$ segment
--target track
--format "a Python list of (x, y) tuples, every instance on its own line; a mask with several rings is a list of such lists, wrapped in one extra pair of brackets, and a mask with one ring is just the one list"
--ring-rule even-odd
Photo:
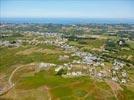
[(10, 88), (6, 88), (8, 89), (2, 91), (1, 93), (0, 91), (0, 96), (5, 94), (15, 86), (15, 83), (13, 83), (12, 79), (16, 71), (21, 68), (25, 66), (21, 66), (19, 67), (18, 67), (14, 69), (9, 77), (8, 81), (9, 87)]

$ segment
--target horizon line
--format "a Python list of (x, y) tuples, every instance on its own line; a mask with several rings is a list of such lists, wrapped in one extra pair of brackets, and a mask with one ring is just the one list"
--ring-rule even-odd
[(83, 19), (134, 19), (133, 17), (124, 18), (122, 17), (123, 18), (113, 17), (0, 17), (0, 19), (3, 18), (38, 18), (36, 19), (41, 18), (65, 18), (72, 19), (70, 18), (76, 19), (80, 19), (78, 18)]

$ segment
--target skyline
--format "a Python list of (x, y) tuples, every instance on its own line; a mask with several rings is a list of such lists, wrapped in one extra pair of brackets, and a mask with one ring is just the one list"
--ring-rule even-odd
[(132, 13), (134, 10), (134, 6), (133, 8), (134, 1), (132, 0), (43, 0), (37, 0), (39, 1), (33, 0), (0, 0), (0, 13), (1, 17), (6, 18), (6, 17), (13, 18), (134, 18), (134, 13)]

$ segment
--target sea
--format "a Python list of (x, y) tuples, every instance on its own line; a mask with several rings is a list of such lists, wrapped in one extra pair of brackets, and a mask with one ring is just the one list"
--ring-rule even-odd
[(55, 24), (92, 24), (90, 23), (95, 24), (134, 24), (134, 19), (130, 18), (132, 19), (122, 18), (0, 18), (0, 22), (1, 24), (4, 23), (8, 23), (21, 24), (25, 23), (34, 24), (50, 24), (48, 23)]

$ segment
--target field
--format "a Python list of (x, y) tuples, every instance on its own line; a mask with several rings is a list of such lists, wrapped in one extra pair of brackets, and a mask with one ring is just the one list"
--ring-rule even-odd
[[(115, 99), (115, 98), (109, 86), (104, 82), (95, 81), (89, 77), (68, 78), (63, 78), (59, 76), (55, 76), (53, 69), (52, 69), (48, 71), (42, 71), (38, 73), (34, 73), (34, 75), (30, 74), (31, 71), (26, 68), (16, 72), (13, 82), (14, 81), (16, 82), (16, 86), (12, 90), (2, 97), (3, 98), (9, 98), (17, 100), (17, 98), (19, 98), (23, 93), (23, 97), (20, 98), (20, 100), (26, 100), (24, 99), (29, 98), (42, 97), (42, 99), (40, 100), (43, 100), (44, 93), (45, 94), (49, 97), (49, 95), (51, 95), (51, 99), (54, 100), (60, 99), (63, 100), (69, 99), (72, 100), (78, 99), (89, 100), (100, 99), (100, 96), (102, 97), (101, 99), (111, 99), (111, 100)], [(38, 92), (43, 91), (42, 95)], [(38, 93), (35, 95), (33, 95), (33, 93)], [(29, 72), (29, 74), (25, 74)], [(47, 87), (47, 89), (44, 88)], [(44, 90), (44, 91), (42, 90), (43, 88)], [(28, 93), (29, 91), (30, 93), (30, 94)], [(47, 94), (46, 92), (47, 90)], [(107, 96), (106, 94), (107, 92)], [(15, 94), (12, 94), (13, 93)], [(15, 96), (12, 96), (13, 95)]]

